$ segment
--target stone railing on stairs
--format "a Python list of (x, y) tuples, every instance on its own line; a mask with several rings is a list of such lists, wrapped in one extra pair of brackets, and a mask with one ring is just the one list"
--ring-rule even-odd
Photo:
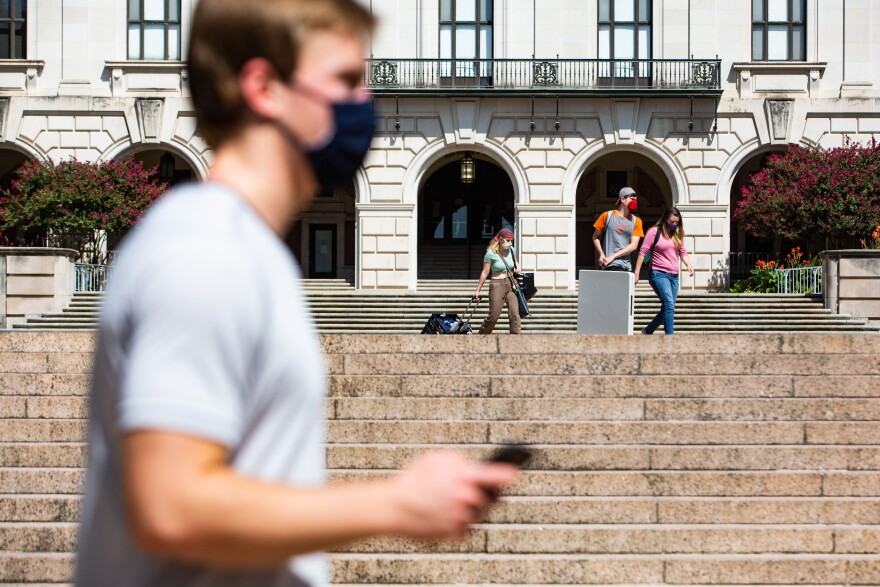
[[(443, 337), (326, 335), (322, 339), (330, 372), (327, 460), (333, 482), (386, 474), (425, 449), (450, 446), (481, 458), (497, 444), (515, 439), (533, 444), (537, 455), (520, 483), (463, 542), (422, 545), (390, 538), (351, 545), (332, 555), (332, 579), (339, 584), (773, 584), (880, 584), (880, 336), (850, 335), (714, 335), (669, 338), (540, 336)], [(9, 332), (0, 336), (0, 584), (63, 584), (70, 580), (85, 456), (87, 391), (92, 333)]]

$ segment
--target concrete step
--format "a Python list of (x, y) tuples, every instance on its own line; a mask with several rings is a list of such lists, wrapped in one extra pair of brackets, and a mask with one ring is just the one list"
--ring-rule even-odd
[(580, 422), (576, 421), (532, 422), (478, 422), (394, 421), (364, 420), (350, 421), (335, 420), (328, 422), (329, 443), (364, 444), (403, 444), (417, 442), (425, 444), (473, 444), (502, 443), (510, 439), (524, 439), (531, 443), (563, 445), (692, 445), (719, 445), (880, 444), (880, 422), (853, 423), (849, 422), (713, 422)]
[(370, 582), (378, 578), (387, 583), (485, 583), (493, 582), (517, 584), (548, 583), (578, 584), (599, 583), (737, 584), (774, 583), (875, 583), (880, 581), (876, 555), (783, 555), (779, 554), (705, 555), (559, 555), (486, 554), (482, 555), (452, 554), (443, 555), (358, 553), (333, 555), (332, 581), (348, 583)]
[[(825, 420), (829, 421), (880, 420), (880, 399), (799, 398), (795, 399), (656, 399), (626, 398), (604, 399), (544, 399), (532, 398), (527, 401), (505, 398), (383, 398), (356, 397), (334, 399), (329, 409), (331, 416), (337, 420), (427, 420), (564, 421), (579, 422), (601, 420), (618, 421), (671, 420), (780, 421)], [(49, 432), (61, 432), (52, 425), (59, 421), (50, 421)]]
[(825, 397), (834, 398), (880, 397), (880, 375), (845, 376), (827, 376), (820, 379), (813, 375), (785, 375), (729, 374), (724, 376), (724, 385), (719, 385), (717, 376), (684, 374), (674, 375), (654, 375), (650, 377), (621, 377), (614, 375), (521, 375), (513, 376), (491, 375), (458, 375), (454, 386), (440, 378), (427, 378), (416, 375), (352, 375), (336, 374), (329, 378), (330, 397), (429, 397), (566, 398), (687, 398), (694, 399), (715, 398)]
[[(340, 553), (332, 556), (331, 577), (334, 583), (375, 583), (378, 577), (385, 583), (402, 584), (562, 584), (570, 585), (601, 584), (743, 584), (838, 584), (877, 584), (880, 580), (876, 555), (823, 554), (819, 555), (754, 554), (724, 555), (603, 555), (442, 554), (406, 554)], [(34, 553), (2, 552), (0, 556), (0, 581), (67, 582), (71, 580), (74, 555), (62, 553)]]
[[(535, 470), (580, 471), (593, 470), (644, 471), (670, 470), (759, 471), (787, 470), (816, 471), (834, 470), (880, 471), (880, 446), (697, 446), (693, 445), (676, 447), (645, 445), (562, 446), (541, 445), (535, 447), (535, 456), (527, 468)], [(396, 469), (404, 466), (426, 450), (445, 445), (344, 445), (334, 444), (327, 447), (327, 463), (330, 468), (339, 469), (355, 468)], [(459, 450), (475, 458), (486, 456), (491, 452), (492, 446), (476, 448), (457, 446)]]
[[(757, 528), (746, 525), (693, 525), (641, 524), (619, 525), (581, 524), (496, 524), (477, 524), (464, 540), (427, 543), (394, 538), (366, 540), (337, 550), (352, 553), (461, 553), (484, 554), (619, 554), (623, 555), (660, 554), (801, 554), (812, 553), (861, 554), (880, 538), (880, 529), (869, 525), (843, 526), (819, 525), (763, 525)], [(25, 553), (63, 553), (75, 550), (78, 525), (74, 523), (0, 523), (0, 540), (6, 551)]]
[[(319, 331), (349, 333), (390, 332), (415, 333), (420, 331), (432, 311), (463, 312), (474, 285), (473, 280), (421, 280), (415, 292), (356, 291), (351, 284), (342, 280), (308, 280), (304, 283)], [(760, 294), (722, 294), (683, 290), (677, 304), (677, 329), (679, 333), (700, 332), (880, 332), (880, 328), (844, 315), (833, 315), (814, 298), (798, 295)], [(574, 333), (576, 325), (576, 291), (545, 289), (531, 301), (533, 315), (524, 321), (524, 332)], [(87, 330), (96, 328), (102, 293), (84, 295), (77, 294), (69, 308), (62, 312), (29, 319), (27, 323), (15, 326), (15, 330)], [(641, 326), (659, 311), (659, 302), (648, 286), (643, 283), (636, 287), (636, 323)], [(486, 313), (485, 307), (470, 320), (477, 325)], [(507, 330), (507, 322), (503, 318), (497, 329)], [(359, 308), (356, 318), (351, 316), (352, 305)]]
[[(756, 497), (880, 497), (880, 473), (871, 471), (707, 471), (656, 470), (652, 471), (525, 471), (521, 481), (509, 494), (520, 496), (594, 497), (599, 496)], [(86, 472), (80, 468), (0, 468), (0, 487), (8, 494), (32, 495), (36, 494), (77, 495), (81, 492)], [(337, 482), (354, 480), (375, 475), (387, 475), (389, 471), (378, 469), (350, 469), (346, 470), (331, 470), (330, 480)]]
[[(715, 525), (719, 524), (760, 525), (769, 524), (784, 525), (836, 524), (841, 525), (880, 525), (880, 499), (872, 497), (773, 497), (769, 498), (751, 497), (738, 498), (712, 497), (536, 497), (509, 496), (504, 498), (503, 507), (495, 507), (487, 514), (486, 523), (511, 524), (668, 524)], [(0, 522), (78, 522), (83, 498), (77, 495), (0, 495)]]

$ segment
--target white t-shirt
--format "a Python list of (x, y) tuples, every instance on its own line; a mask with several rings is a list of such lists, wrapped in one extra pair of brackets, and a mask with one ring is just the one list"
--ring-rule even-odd
[(92, 388), (89, 466), (75, 582), (82, 587), (176, 587), (325, 585), (329, 579), (323, 555), (299, 557), (268, 571), (227, 571), (182, 564), (146, 554), (135, 544), (126, 522), (121, 484), (120, 443), (125, 432), (141, 429), (159, 429), (196, 436), (228, 446), (232, 468), (245, 476), (300, 486), (318, 486), (325, 481), (324, 438), (325, 362), (300, 284), (300, 273), (289, 250), (236, 192), (221, 184), (200, 184), (175, 189), (151, 210), (123, 244), (103, 305)]

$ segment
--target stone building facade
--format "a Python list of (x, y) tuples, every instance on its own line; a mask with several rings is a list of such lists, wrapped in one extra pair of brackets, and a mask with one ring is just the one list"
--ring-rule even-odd
[[(287, 239), (308, 276), (346, 278), (362, 289), (417, 290), (420, 279), (475, 278), (487, 239), (502, 226), (514, 227), (523, 269), (535, 271), (538, 288), (573, 289), (577, 269), (596, 265), (590, 241), (594, 219), (613, 205), (615, 189), (630, 184), (640, 193), (640, 215), (650, 224), (671, 204), (681, 209), (697, 276), (683, 278), (683, 288), (724, 287), (736, 254), (761, 254), (774, 244), (755, 242), (739, 230), (731, 215), (740, 187), (765, 156), (794, 144), (830, 148), (850, 139), (864, 142), (880, 128), (880, 1), (759, 0), (369, 0), (381, 24), (365, 62), (365, 79), (376, 93), (378, 136), (352, 187), (320, 197)], [(0, 40), (0, 100), (0, 183), (25, 159), (106, 160), (130, 154), (159, 168), (170, 182), (204, 177), (212, 152), (198, 134), (188, 96), (186, 64), (187, 31), (195, 0), (12, 0), (9, 23), (19, 36)], [(463, 164), (474, 168), (474, 181), (465, 181)]]

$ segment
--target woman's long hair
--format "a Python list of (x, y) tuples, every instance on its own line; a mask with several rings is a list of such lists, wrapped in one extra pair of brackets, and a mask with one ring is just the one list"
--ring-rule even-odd
[[(684, 237), (683, 218), (679, 210), (674, 207), (669, 207), (664, 213), (654, 226), (658, 228), (666, 238), (672, 240), (676, 247), (680, 247), (682, 245)], [(673, 215), (679, 217), (679, 223), (674, 233), (671, 233), (666, 225), (667, 220)]]

